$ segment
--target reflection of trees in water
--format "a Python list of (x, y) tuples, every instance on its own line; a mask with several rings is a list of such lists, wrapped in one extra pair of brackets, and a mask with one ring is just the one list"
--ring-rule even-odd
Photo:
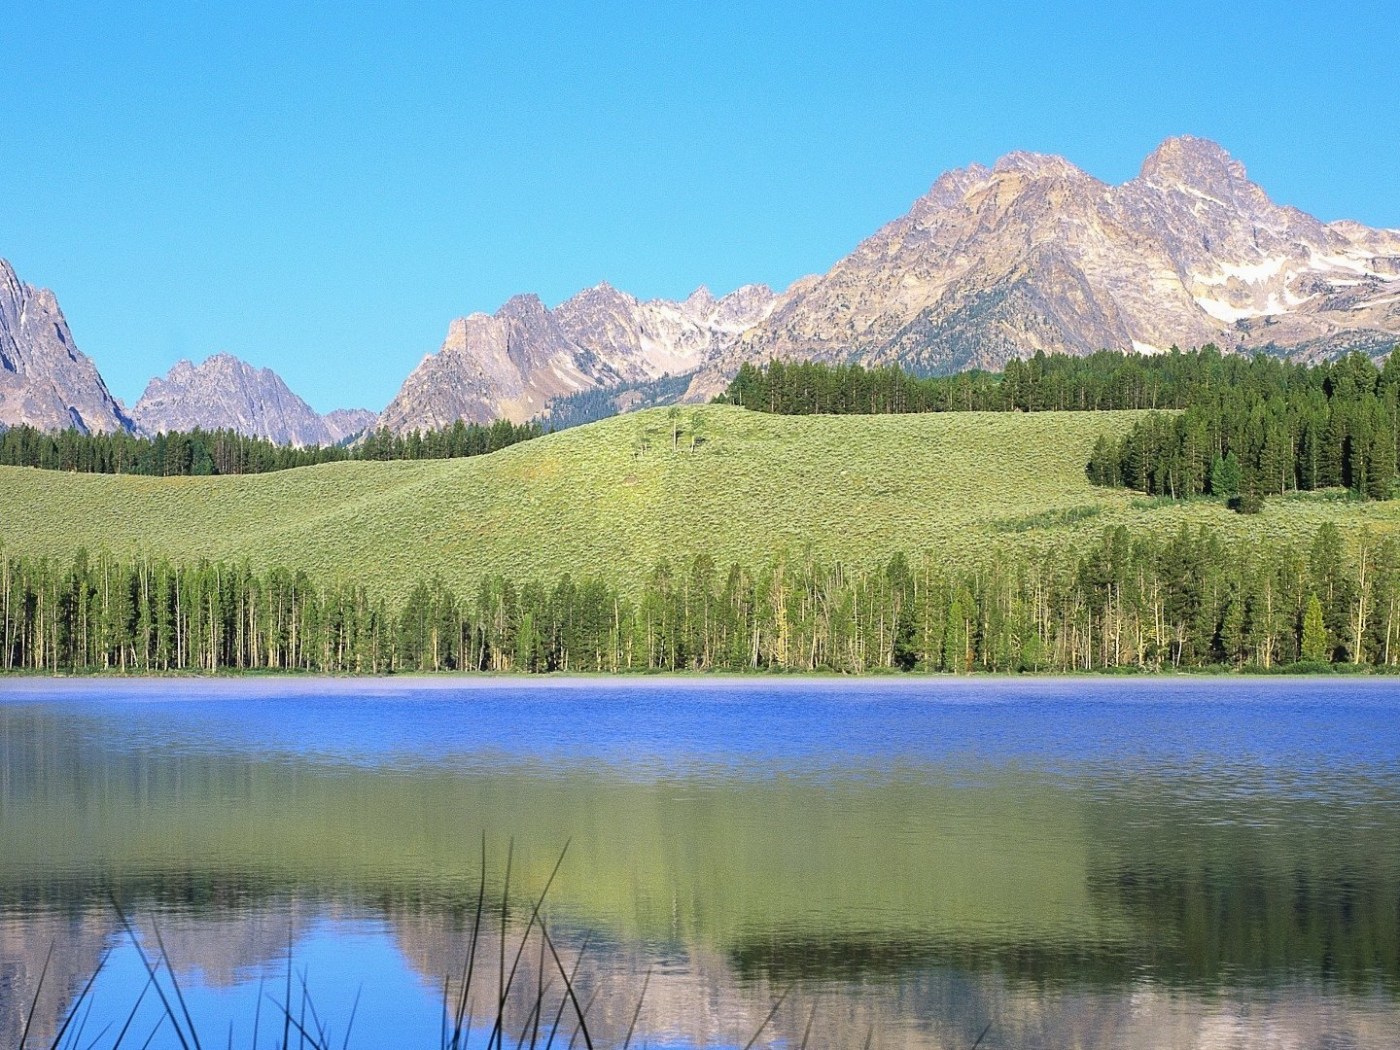
[[(1268, 987), (1299, 978), (1362, 993), (1378, 986), (1400, 996), (1400, 802), (1391, 783), (1336, 777), (1307, 797), (1238, 783), (1236, 794), (1183, 777), (1116, 786), (1111, 799), (1089, 808), (1090, 859), (1086, 882), (1098, 907), (1124, 916), (1131, 940), (1127, 963), (1166, 984), (1227, 990), (1243, 985)], [(1121, 826), (1128, 816), (1140, 823), (1133, 830)]]
[(564, 840), (575, 844), (552, 895), (558, 915), (631, 941), (673, 941), (726, 957), (742, 974), (808, 978), (851, 977), (938, 966), (989, 971), (1029, 982), (1122, 984), (1145, 972), (1157, 983), (1230, 987), (1306, 978), (1362, 990), (1377, 979), (1392, 990), (1400, 986), (1400, 811), (1392, 781), (1328, 774), (1325, 795), (1303, 799), (1285, 785), (1244, 784), (1227, 800), (1213, 777), (1047, 780), (990, 772), (969, 785), (913, 773), (831, 785), (793, 777), (631, 781), (596, 770), (378, 770), (226, 752), (112, 747), (49, 709), (5, 711), (0, 744), (0, 907), (67, 906), (125, 889), (184, 910), (261, 908), (269, 898), (352, 899), (389, 910), (417, 903), (446, 914), (461, 906), (475, 886), (481, 828), (490, 829), (492, 871), (501, 871), (508, 835), (523, 832), (514, 856), (519, 885), (542, 885)]

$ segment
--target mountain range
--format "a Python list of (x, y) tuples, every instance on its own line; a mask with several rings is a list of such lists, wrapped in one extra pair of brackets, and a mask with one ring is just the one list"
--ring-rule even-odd
[(222, 353), (197, 366), (184, 361), (150, 386), (130, 414), (111, 396), (92, 362), (77, 350), (53, 293), (26, 286), (0, 261), (0, 424), (22, 422), (49, 428), (164, 430), (224, 426), (284, 443), (317, 444), (343, 440), (372, 423), (400, 432), (471, 420), (548, 418), (551, 401), (583, 392), (625, 391), (667, 377), (689, 378), (684, 400), (702, 400), (721, 390), (742, 362), (776, 357), (900, 365), (923, 374), (989, 367), (1042, 350), (1085, 354), (1104, 347), (1149, 352), (1214, 343), (1230, 351), (1278, 353), (1313, 360), (1356, 349), (1378, 356), (1400, 342), (1400, 233), (1347, 221), (1325, 222), (1271, 200), (1222, 147), (1202, 138), (1169, 138), (1147, 157), (1138, 176), (1116, 187), (1096, 179), (1060, 157), (1022, 152), (945, 174), (902, 216), (880, 229), (824, 274), (802, 278), (780, 293), (757, 283), (718, 298), (702, 287), (683, 300), (640, 300), (603, 282), (550, 309), (536, 295), (516, 295), (492, 315), (477, 313), (451, 321), (442, 347), (424, 358), (380, 416), (359, 409), (319, 417), (274, 374)]

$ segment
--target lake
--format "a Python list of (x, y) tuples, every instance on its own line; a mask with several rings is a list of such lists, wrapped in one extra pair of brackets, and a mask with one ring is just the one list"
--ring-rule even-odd
[(721, 1046), (896, 1047), (990, 1047), (1394, 1047), (1400, 1028), (1400, 681), (1276, 679), (923, 680), (706, 679), (330, 681), (0, 681), (0, 1046), (15, 1046), (35, 1003), (30, 1045), (48, 1046), (73, 1002), (83, 1005), (65, 1036), (76, 1046), (143, 1045), (180, 1046), (141, 959), (167, 957), (203, 1046), (280, 1046), (284, 1035), (355, 1047), (437, 1047), (456, 1025), (465, 963), (473, 973), (460, 1027), (483, 1048), (499, 1015), (507, 1044), (568, 1045), (582, 1011), (593, 1045)]

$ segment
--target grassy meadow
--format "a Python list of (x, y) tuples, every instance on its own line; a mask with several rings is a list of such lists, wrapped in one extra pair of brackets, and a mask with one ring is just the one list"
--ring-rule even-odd
[(230, 560), (303, 569), (319, 580), (358, 580), (390, 598), (401, 598), (418, 579), (437, 573), (463, 594), (472, 592), (483, 573), (503, 572), (517, 579), (599, 574), (624, 585), (637, 585), (663, 556), (682, 563), (705, 551), (722, 567), (735, 560), (756, 566), (779, 554), (867, 564), (899, 551), (959, 562), (988, 557), (998, 549), (1079, 543), (1115, 523), (1160, 533), (1207, 522), (1236, 537), (1308, 539), (1328, 519), (1349, 532), (1400, 528), (1400, 503), (1365, 503), (1321, 493), (1271, 499), (1260, 516), (1238, 516), (1216, 501), (1177, 503), (1089, 485), (1083, 469), (1099, 434), (1125, 434), (1140, 413), (960, 413), (893, 416), (776, 416), (716, 404), (682, 408), (675, 433), (665, 408), (619, 416), (474, 458), (438, 461), (346, 462), (243, 477), (151, 478), (0, 468), (0, 544), (7, 553), (68, 559), (77, 549)]

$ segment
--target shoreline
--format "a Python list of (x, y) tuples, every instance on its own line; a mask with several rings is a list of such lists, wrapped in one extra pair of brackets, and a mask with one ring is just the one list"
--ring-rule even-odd
[(285, 673), (214, 675), (82, 675), (0, 674), (0, 701), (19, 696), (106, 692), (130, 695), (172, 694), (196, 685), (202, 695), (256, 696), (260, 693), (281, 696), (367, 694), (532, 692), (595, 690), (626, 692), (727, 690), (748, 693), (797, 690), (942, 693), (990, 688), (1013, 690), (1072, 684), (1098, 691), (1130, 684), (1140, 689), (1206, 682), (1251, 685), (1310, 682), (1400, 687), (1400, 675), (1370, 673), (1252, 673), (1170, 672), (994, 675), (950, 675), (934, 673), (855, 675), (808, 673), (735, 675), (698, 673), (614, 674), (445, 673), (383, 676), (328, 676)]

